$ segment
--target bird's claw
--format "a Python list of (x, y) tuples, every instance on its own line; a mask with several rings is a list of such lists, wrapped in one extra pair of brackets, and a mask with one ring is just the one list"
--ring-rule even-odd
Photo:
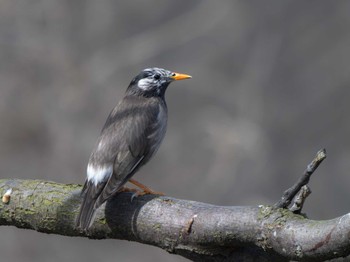
[(135, 197), (139, 197), (138, 196), (137, 192), (134, 192), (131, 196), (130, 202), (132, 202)]
[(146, 190), (144, 190), (142, 191), (138, 190), (133, 193), (131, 197), (131, 201), (132, 203), (133, 199), (138, 197), (141, 196), (149, 194), (156, 195), (164, 196), (165, 194), (161, 192), (154, 191), (150, 189)]

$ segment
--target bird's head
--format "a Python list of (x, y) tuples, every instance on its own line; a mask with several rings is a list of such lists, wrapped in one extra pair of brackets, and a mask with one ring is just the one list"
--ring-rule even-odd
[(174, 72), (167, 70), (159, 68), (148, 68), (141, 71), (131, 82), (126, 92), (129, 94), (139, 95), (149, 97), (159, 96), (163, 96), (169, 84), (173, 81), (192, 78), (191, 76)]

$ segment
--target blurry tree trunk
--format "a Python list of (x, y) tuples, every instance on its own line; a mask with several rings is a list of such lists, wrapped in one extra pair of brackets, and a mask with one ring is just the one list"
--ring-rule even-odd
[(131, 193), (122, 193), (118, 194), (99, 209), (96, 216), (95, 221), (89, 232), (85, 233), (74, 228), (74, 222), (80, 203), (80, 185), (64, 184), (35, 180), (11, 180), (1, 179), (0, 184), (0, 192), (3, 196), (8, 189), (12, 189), (0, 205), (0, 225), (11, 225), (20, 228), (32, 229), (40, 232), (70, 236), (78, 236), (99, 239), (123, 239), (153, 245), (175, 254), (197, 261), (318, 261), (350, 255), (350, 214), (327, 221), (314, 221), (285, 209), (267, 206), (233, 206), (229, 207), (217, 206), (186, 200), (180, 200), (165, 196), (148, 195), (137, 198), (130, 202)]

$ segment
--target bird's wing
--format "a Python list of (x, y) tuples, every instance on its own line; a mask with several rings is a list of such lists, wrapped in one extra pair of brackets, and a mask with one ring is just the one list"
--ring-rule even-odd
[(84, 198), (77, 220), (77, 225), (84, 229), (88, 228), (92, 220), (94, 212), (99, 206), (118, 191), (145, 162), (147, 162), (151, 155), (155, 152), (156, 148), (150, 145), (161, 143), (157, 141), (163, 137), (166, 129), (159, 125), (159, 111), (162, 110), (158, 103), (146, 103), (139, 98), (125, 97), (121, 102), (110, 114), (102, 130), (101, 134), (91, 155), (89, 161), (87, 174), (88, 178), (84, 186), (83, 192)]
[(164, 132), (160, 126), (158, 117), (160, 108), (158, 103), (146, 103), (145, 99), (132, 97), (125, 97), (117, 107), (111, 113), (108, 118), (89, 160), (89, 166), (93, 166), (97, 170), (90, 180), (93, 181), (95, 186), (99, 187), (103, 186), (97, 194), (99, 195), (95, 205), (96, 208), (123, 186), (127, 181), (142, 164), (149, 159), (156, 149), (148, 145), (159, 144), (156, 140), (163, 136), (157, 133)]
[[(126, 108), (123, 113), (118, 110), (117, 114), (120, 114), (117, 121), (112, 121), (112, 125), (111, 131), (108, 131), (108, 125), (102, 134), (106, 133), (106, 137), (111, 137), (110, 133), (114, 134), (113, 142), (110, 146), (112, 147), (107, 150), (115, 154), (113, 172), (100, 194), (95, 204), (96, 208), (119, 190), (144, 163), (146, 163), (156, 150), (154, 144), (160, 145), (158, 139), (162, 139), (163, 134), (158, 134), (166, 131), (160, 128), (160, 122), (158, 118), (160, 108), (157, 103), (153, 104), (148, 103), (146, 104), (126, 100), (127, 104), (133, 105), (133, 107), (128, 109), (126, 105), (122, 108)], [(132, 97), (128, 99), (136, 99)]]

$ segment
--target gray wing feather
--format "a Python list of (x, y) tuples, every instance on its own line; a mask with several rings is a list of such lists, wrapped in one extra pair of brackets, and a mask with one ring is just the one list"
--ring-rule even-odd
[[(147, 107), (140, 98), (129, 97), (125, 97), (117, 107), (110, 114), (103, 128), (100, 136), (90, 158), (89, 163), (96, 166), (106, 166), (113, 165), (113, 173), (105, 180), (95, 184), (90, 181), (86, 182), (84, 188), (85, 195), (77, 221), (77, 225), (85, 230), (89, 227), (95, 211), (99, 206), (118, 191), (131, 177), (138, 169), (148, 161), (158, 148), (160, 143), (164, 136), (166, 127), (166, 105), (160, 106), (158, 100), (153, 104), (147, 103)], [(165, 119), (158, 119), (161, 112)], [(128, 101), (128, 99), (139, 99), (136, 101)]]

